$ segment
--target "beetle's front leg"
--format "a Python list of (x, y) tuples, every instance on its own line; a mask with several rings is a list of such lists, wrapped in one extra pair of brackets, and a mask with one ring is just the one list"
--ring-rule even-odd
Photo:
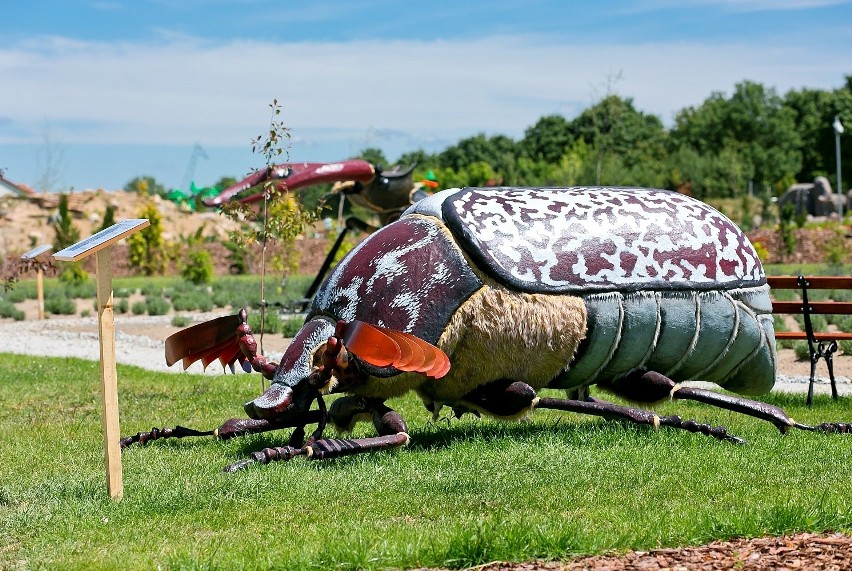
[(342, 397), (344, 404), (337, 407), (332, 406), (332, 416), (345, 409), (354, 414), (369, 413), (380, 436), (351, 439), (318, 439), (301, 447), (289, 446), (268, 448), (252, 453), (248, 459), (230, 465), (225, 468), (225, 472), (235, 472), (252, 464), (267, 464), (271, 462), (288, 460), (300, 455), (314, 460), (327, 459), (394, 448), (407, 444), (409, 440), (406, 423), (398, 413), (385, 405), (382, 401), (370, 399), (356, 400), (358, 397)]
[(278, 367), (278, 363), (269, 361), (262, 355), (257, 353), (258, 344), (247, 321), (247, 312), (244, 308), (239, 311), (240, 324), (237, 328), (237, 333), (238, 337), (237, 342), (240, 350), (247, 359), (249, 364), (254, 371), (259, 372), (268, 380), (272, 380)]
[(178, 425), (173, 428), (152, 428), (151, 431), (139, 432), (135, 435), (122, 438), (119, 446), (124, 450), (134, 444), (144, 445), (155, 440), (170, 438), (177, 438), (207, 436), (213, 436), (221, 440), (227, 440), (235, 437), (266, 432), (274, 430), (297, 427), (322, 422), (324, 415), (320, 410), (310, 410), (297, 417), (288, 418), (286, 422), (275, 422), (263, 419), (235, 418), (230, 419), (214, 430), (200, 431)]

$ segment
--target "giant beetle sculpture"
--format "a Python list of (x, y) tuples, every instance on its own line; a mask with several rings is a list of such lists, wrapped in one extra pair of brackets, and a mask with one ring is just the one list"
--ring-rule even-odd
[[(522, 417), (537, 409), (555, 409), (699, 432), (724, 441), (743, 442), (725, 429), (591, 398), (592, 385), (642, 404), (670, 398), (696, 400), (768, 421), (784, 432), (791, 428), (850, 433), (850, 424), (828, 423), (813, 427), (795, 422), (777, 407), (731, 395), (680, 384), (690, 380), (708, 381), (745, 396), (766, 393), (775, 382), (776, 356), (769, 290), (760, 261), (745, 235), (727, 218), (701, 202), (670, 191), (629, 188), (467, 188), (442, 191), (410, 207), (400, 219), (370, 235), (338, 264), (316, 293), (304, 325), (277, 364), (260, 356), (243, 312), (186, 329), (167, 340), (167, 362), (240, 363), (272, 380), (268, 391), (244, 405), (248, 419), (230, 419), (215, 431), (197, 431), (181, 427), (150, 430), (122, 440), (123, 447), (161, 438), (212, 435), (222, 438), (294, 427), (287, 446), (264, 448), (227, 470), (299, 456), (319, 459), (397, 447), (409, 441), (406, 423), (384, 401), (414, 390), (434, 415), (449, 406), (457, 417), (467, 412), (507, 419)], [(324, 438), (327, 421), (344, 430), (361, 418), (371, 418), (379, 436), (353, 439)], [(539, 397), (541, 389), (565, 389), (567, 398)], [(344, 393), (327, 408), (322, 395)], [(318, 425), (306, 438), (306, 425)]]

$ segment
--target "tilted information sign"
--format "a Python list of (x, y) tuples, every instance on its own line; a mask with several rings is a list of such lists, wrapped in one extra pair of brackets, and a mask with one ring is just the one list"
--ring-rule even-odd
[(113, 245), (120, 240), (149, 226), (149, 219), (126, 219), (54, 254), (56, 260), (74, 262), (96, 253), (96, 275), (103, 415), (104, 451), (108, 493), (112, 499), (120, 500), (123, 495), (123, 481), (120, 449), (119, 444), (120, 436), (119, 421), (114, 316), (112, 282), (113, 272), (111, 256)]
[(26, 260), (32, 260), (45, 253), (51, 251), (54, 247), (50, 244), (39, 246), (25, 253), (21, 257), (21, 259)]

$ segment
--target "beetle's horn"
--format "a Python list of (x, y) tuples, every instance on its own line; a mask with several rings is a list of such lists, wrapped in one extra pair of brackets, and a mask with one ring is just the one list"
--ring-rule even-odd
[(392, 367), (400, 371), (417, 372), (433, 378), (441, 378), (450, 371), (450, 361), (446, 354), (439, 348), (411, 334), (369, 324), (359, 321), (344, 322), (340, 321), (337, 325), (335, 336), (341, 339), (348, 351), (359, 359), (371, 365), (382, 368)]
[(280, 384), (272, 384), (262, 395), (251, 401), (245, 403), (244, 410), (250, 418), (257, 419), (265, 419), (269, 420), (276, 419), (291, 406), (293, 399), (293, 391), (291, 387)]

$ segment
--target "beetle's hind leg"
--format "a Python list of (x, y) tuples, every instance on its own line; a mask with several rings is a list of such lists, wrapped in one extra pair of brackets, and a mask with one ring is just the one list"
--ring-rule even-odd
[[(675, 416), (660, 417), (649, 411), (617, 405), (613, 403), (590, 398), (582, 399), (563, 399), (539, 397), (531, 386), (523, 382), (507, 380), (500, 380), (481, 386), (464, 396), (462, 400), (463, 404), (500, 418), (516, 418), (524, 415), (532, 409), (552, 409), (600, 416), (610, 419), (625, 420), (638, 424), (654, 426), (667, 426), (705, 434), (721, 440), (742, 443), (742, 439), (728, 434), (724, 427), (713, 427)], [(578, 396), (587, 394), (586, 390), (578, 391)]]
[(314, 460), (327, 459), (399, 447), (408, 443), (409, 438), (407, 425), (399, 413), (388, 407), (381, 400), (356, 397), (343, 397), (334, 402), (328, 415), (336, 425), (345, 427), (361, 414), (369, 414), (380, 436), (351, 439), (325, 439), (309, 440), (306, 445), (299, 447), (290, 446), (265, 448), (251, 454), (249, 458), (225, 467), (225, 472), (234, 472), (255, 463), (266, 464), (276, 461), (288, 460), (301, 455)]
[(536, 409), (551, 409), (599, 416), (612, 420), (622, 420), (631, 422), (636, 424), (657, 427), (664, 426), (694, 432), (698, 432), (720, 440), (741, 444), (746, 442), (738, 437), (728, 433), (725, 427), (715, 427), (692, 420), (685, 420), (678, 416), (659, 416), (650, 411), (638, 408), (624, 406), (609, 402), (595, 399), (583, 400), (562, 399), (545, 397), (541, 397), (535, 405)]
[(852, 432), (852, 425), (844, 423), (825, 423), (815, 427), (799, 423), (792, 419), (779, 407), (741, 397), (693, 387), (682, 386), (664, 375), (651, 371), (641, 371), (615, 384), (599, 384), (599, 386), (629, 400), (640, 402), (655, 402), (669, 398), (674, 399), (693, 400), (770, 422), (784, 434), (791, 428), (815, 431), (848, 433)]

